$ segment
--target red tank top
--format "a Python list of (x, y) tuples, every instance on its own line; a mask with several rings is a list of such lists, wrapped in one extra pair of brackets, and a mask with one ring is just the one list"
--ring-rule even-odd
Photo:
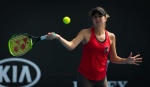
[(108, 35), (108, 31), (106, 30), (105, 29), (105, 34), (106, 38), (105, 39), (103, 42), (98, 41), (98, 40), (95, 35), (94, 30), (94, 28), (91, 28), (91, 33), (92, 31), (91, 36), (89, 42), (85, 44), (83, 44), (82, 49), (82, 56), (78, 70), (78, 72), (84, 76), (88, 79), (97, 81), (102, 79), (106, 76), (107, 64), (108, 55), (110, 47), (110, 40)]

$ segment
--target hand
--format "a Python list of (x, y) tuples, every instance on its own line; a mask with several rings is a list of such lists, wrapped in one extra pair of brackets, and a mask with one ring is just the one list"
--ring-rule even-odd
[(49, 32), (47, 35), (46, 39), (50, 40), (54, 39), (58, 39), (59, 37), (59, 35), (54, 32)]
[(128, 65), (129, 64), (131, 64), (140, 65), (138, 63), (142, 62), (142, 58), (139, 58), (140, 54), (136, 54), (138, 55), (132, 57), (132, 51), (126, 61)]

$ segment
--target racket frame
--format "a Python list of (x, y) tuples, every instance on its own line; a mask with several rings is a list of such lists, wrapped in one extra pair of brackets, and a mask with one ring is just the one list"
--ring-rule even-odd
[[(30, 36), (29, 34), (25, 33), (19, 33), (21, 34), (17, 34), (11, 35), (13, 36), (9, 39), (8, 44), (9, 51), (13, 56), (18, 57), (26, 55), (33, 47), (40, 39), (40, 37)], [(24, 53), (23, 53), (20, 55), (14, 55), (16, 54), (12, 52), (11, 43), (10, 45), (12, 38), (18, 37), (16, 36), (18, 36), (21, 35), (27, 36), (30, 42), (29, 46), (29, 50)], [(33, 43), (33, 38), (35, 41)]]

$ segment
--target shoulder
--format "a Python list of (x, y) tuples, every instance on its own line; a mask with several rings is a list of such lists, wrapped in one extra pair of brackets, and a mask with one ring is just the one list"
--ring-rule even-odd
[(87, 29), (83, 29), (78, 33), (82, 34), (86, 34), (91, 32), (91, 28), (85, 28)]
[(107, 31), (108, 33), (108, 35), (111, 40), (115, 40), (115, 34), (111, 32)]
[(91, 31), (91, 28), (88, 28), (80, 30), (83, 32), (87, 32)]

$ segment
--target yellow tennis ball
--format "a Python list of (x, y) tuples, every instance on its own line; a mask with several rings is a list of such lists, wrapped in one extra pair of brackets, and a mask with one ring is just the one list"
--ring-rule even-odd
[(71, 21), (71, 19), (67, 16), (66, 15), (63, 19), (63, 21), (65, 24), (69, 24)]

